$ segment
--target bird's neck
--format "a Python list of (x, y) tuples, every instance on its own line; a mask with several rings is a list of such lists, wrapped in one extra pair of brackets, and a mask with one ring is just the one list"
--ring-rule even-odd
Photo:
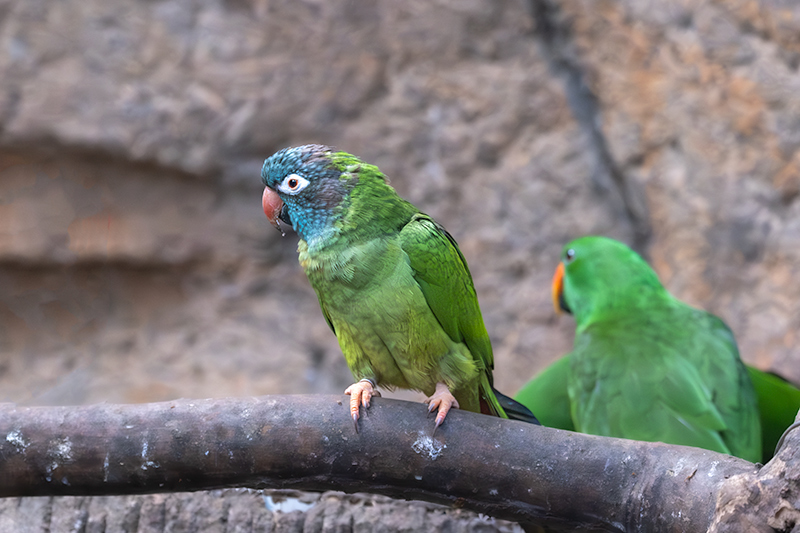
[(307, 208), (301, 217), (293, 218), (293, 228), (300, 238), (313, 248), (317, 248), (327, 242), (332, 241), (337, 233), (337, 213), (326, 209), (321, 209)]
[(419, 210), (414, 206), (397, 195), (393, 188), (381, 181), (369, 187), (356, 187), (333, 209), (326, 208), (317, 210), (309, 209), (298, 221), (296, 231), (307, 244), (310, 253), (327, 248), (334, 248), (338, 245), (346, 245), (384, 236), (398, 233)]
[(634, 294), (629, 290), (619, 292), (612, 290), (603, 291), (602, 295), (582, 301), (572, 309), (579, 330), (584, 329), (598, 322), (626, 323), (644, 319), (650, 319), (653, 314), (672, 306), (674, 299), (662, 286), (639, 286)]

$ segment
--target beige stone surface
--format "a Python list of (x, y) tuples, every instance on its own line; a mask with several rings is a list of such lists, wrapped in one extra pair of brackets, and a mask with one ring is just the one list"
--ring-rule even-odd
[(662, 279), (676, 295), (723, 317), (736, 333), (744, 359), (759, 366), (778, 369), (795, 380), (800, 379), (800, 354), (796, 334), (800, 326), (800, 311), (798, 226), (800, 182), (800, 77), (797, 66), (800, 59), (800, 6), (793, 2), (717, 1), (653, 2), (622, 1), (616, 2), (564, 1), (562, 7), (573, 28), (574, 42), (603, 110), (603, 131), (616, 160), (645, 187), (654, 231), (649, 255)]
[(524, 530), (517, 524), (467, 511), (424, 502), (395, 500), (386, 497), (367, 494), (346, 495), (339, 492), (316, 494), (291, 491), (268, 491), (241, 489), (228, 489), (200, 492), (125, 496), (0, 498), (0, 527), (5, 531), (23, 533), (45, 531), (72, 532), (78, 531), (134, 533), (138, 532), (159, 533), (179, 531), (189, 533), (331, 533), (379, 531), (383, 533), (403, 533), (416, 531), (434, 533), (520, 533)]
[[(295, 257), (296, 236), (275, 233), (261, 213), (259, 168), (264, 158), (283, 146), (314, 142), (333, 144), (381, 167), (401, 194), (443, 223), (458, 241), (470, 265), (495, 351), (497, 388), (511, 394), (535, 372), (571, 347), (572, 320), (553, 316), (548, 286), (562, 244), (589, 232), (634, 241), (636, 227), (607, 168), (613, 168), (645, 202), (638, 208), (651, 231), (643, 248), (671, 291), (724, 317), (738, 336), (744, 360), (800, 380), (800, 200), (800, 39), (800, 14), (792, 2), (615, 0), (447, 1), (159, 1), (155, 2), (8, 0), (0, 3), (0, 401), (36, 403), (139, 402), (173, 398), (342, 391), (351, 377)], [(570, 93), (570, 74), (585, 84), (586, 93)], [(599, 145), (608, 149), (606, 166), (598, 157)], [(548, 26), (560, 32), (557, 40), (547, 38)], [(549, 23), (531, 13), (549, 12)]]

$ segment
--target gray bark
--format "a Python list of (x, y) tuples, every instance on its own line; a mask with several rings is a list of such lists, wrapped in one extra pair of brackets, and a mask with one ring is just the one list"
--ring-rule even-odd
[(459, 411), (451, 412), (445, 424), (432, 437), (433, 423), (422, 404), (378, 398), (363, 416), (356, 434), (343, 397), (316, 395), (179, 401), (148, 404), (69, 407), (18, 407), (6, 404), (0, 410), (0, 496), (114, 495), (240, 487), (377, 493), (397, 498), (420, 500), (468, 509), (494, 517), (555, 528), (595, 527), (611, 531), (704, 531), (714, 522), (718, 499), (732, 492), (730, 479), (762, 479), (769, 471), (775, 484), (780, 471), (786, 473), (784, 492), (798, 489), (794, 455), (798, 436), (791, 433), (781, 453), (763, 470), (746, 461), (700, 449), (582, 435)]

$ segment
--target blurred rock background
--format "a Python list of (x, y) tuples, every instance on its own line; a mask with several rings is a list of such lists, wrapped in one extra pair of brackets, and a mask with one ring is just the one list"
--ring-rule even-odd
[(582, 234), (603, 234), (624, 240), (643, 252), (675, 295), (720, 315), (736, 332), (745, 361), (800, 381), (800, 47), (800, 5), (791, 0), (302, 0), (216, 0), (98, 1), (0, 0), (0, 401), (40, 404), (159, 401), (174, 398), (342, 391), (351, 381), (348, 369), (295, 257), (296, 235), (274, 232), (260, 209), (260, 165), (267, 156), (284, 146), (315, 142), (335, 145), (381, 167), (401, 194), (443, 223), (458, 240), (471, 268), (495, 351), (497, 388), (513, 394), (532, 374), (571, 348), (573, 320), (553, 315), (548, 286), (563, 243)]

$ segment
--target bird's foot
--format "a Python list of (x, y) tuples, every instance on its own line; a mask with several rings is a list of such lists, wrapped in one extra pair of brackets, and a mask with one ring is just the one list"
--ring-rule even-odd
[(434, 394), (425, 400), (429, 407), (429, 414), (436, 409), (438, 409), (434, 431), (443, 423), (447, 414), (451, 408), (459, 408), (458, 402), (445, 384), (440, 382), (436, 384), (436, 388)]
[(359, 406), (362, 405), (365, 409), (369, 407), (371, 397), (375, 396), (380, 398), (381, 394), (377, 389), (375, 384), (371, 379), (364, 378), (348, 387), (344, 392), (344, 394), (350, 395), (350, 408), (351, 416), (353, 420), (356, 432), (358, 433), (358, 427), (357, 423), (359, 416)]

